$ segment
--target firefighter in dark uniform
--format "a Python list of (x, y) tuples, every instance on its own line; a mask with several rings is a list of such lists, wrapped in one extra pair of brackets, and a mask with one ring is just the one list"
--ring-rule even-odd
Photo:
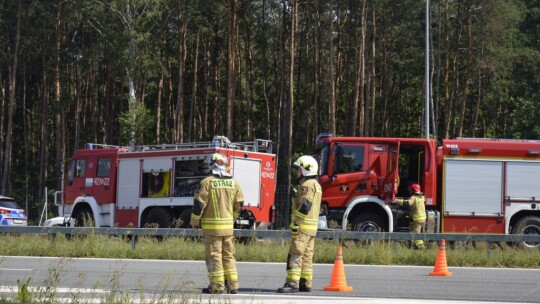
[(243, 192), (238, 182), (233, 179), (231, 175), (227, 173), (227, 158), (219, 153), (215, 153), (211, 156), (210, 167), (212, 174), (201, 181), (198, 189), (195, 194), (191, 222), (193, 228), (202, 228), (205, 248), (205, 256), (210, 284), (208, 288), (203, 288), (203, 293), (227, 293), (236, 294), (239, 286), (235, 258), (235, 252), (233, 231), (234, 221), (238, 217), (244, 201)]
[[(414, 183), (409, 186), (408, 190), (411, 195), (408, 199), (398, 199), (393, 202), (401, 206), (406, 206), (410, 208), (412, 212), (413, 219), (411, 223), (410, 230), (411, 233), (421, 233), (426, 221), (425, 198), (422, 192), (419, 184)], [(414, 243), (415, 249), (425, 249), (423, 240), (417, 239)]]
[(283, 287), (277, 289), (279, 293), (310, 292), (312, 287), (313, 270), (312, 263), (315, 241), (315, 237), (317, 232), (322, 192), (321, 186), (316, 179), (318, 171), (318, 163), (312, 156), (301, 156), (293, 165), (297, 171), (297, 176), (299, 183), (295, 196), (292, 201), (291, 220), (290, 226), (292, 238), (287, 259), (287, 273), (286, 282)]

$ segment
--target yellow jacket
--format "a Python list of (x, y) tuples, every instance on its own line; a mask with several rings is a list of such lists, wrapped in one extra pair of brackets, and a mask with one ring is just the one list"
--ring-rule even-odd
[(196, 227), (201, 226), (204, 235), (215, 236), (219, 236), (232, 235), (234, 223), (240, 212), (244, 199), (242, 190), (238, 182), (230, 177), (219, 177), (212, 175), (201, 181), (194, 197), (194, 204), (191, 219), (191, 226)]
[(315, 178), (311, 178), (307, 179), (303, 178), (299, 186), (298, 186), (296, 194), (292, 202), (291, 223), (299, 227), (300, 231), (311, 236), (315, 236), (317, 231), (318, 225), (322, 192), (321, 187)]
[(419, 193), (414, 193), (410, 198), (406, 199), (399, 199), (395, 201), (398, 205), (402, 206), (404, 205), (408, 206), (411, 210), (413, 214), (413, 221), (422, 223), (426, 221), (425, 198), (423, 194)]

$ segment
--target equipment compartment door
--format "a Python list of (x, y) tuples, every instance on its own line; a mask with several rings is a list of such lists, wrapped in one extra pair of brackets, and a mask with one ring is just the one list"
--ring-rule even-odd
[(507, 164), (507, 176), (506, 195), (512, 199), (531, 200), (540, 199), (540, 162), (516, 161), (515, 162), (509, 161)]
[(232, 158), (231, 165), (231, 169), (234, 179), (238, 181), (243, 191), (245, 201), (244, 202), (244, 206), (260, 207), (261, 189), (261, 161), (256, 159)]
[(500, 220), (503, 215), (503, 181), (504, 165), (503, 161), (467, 159), (456, 159), (446, 158), (444, 162), (443, 185), (444, 189), (443, 198), (443, 211), (445, 215), (443, 227), (444, 232), (491, 233), (500, 233), (504, 231), (504, 221)]

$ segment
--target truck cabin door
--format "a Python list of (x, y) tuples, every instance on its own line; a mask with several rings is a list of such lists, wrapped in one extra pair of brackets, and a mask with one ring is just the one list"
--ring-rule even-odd
[(68, 204), (73, 203), (78, 196), (93, 196), (98, 203), (110, 203), (114, 202), (114, 194), (110, 188), (112, 184), (111, 180), (114, 173), (111, 169), (113, 158), (112, 156), (101, 155), (99, 156), (87, 155), (83, 157), (77, 157), (71, 160), (64, 191), (65, 191), (64, 202)]
[(388, 167), (387, 165), (388, 170), (383, 183), (383, 200), (388, 203), (394, 201), (398, 191), (398, 187), (400, 183), (399, 176), (398, 161), (399, 163), (399, 141), (397, 144), (393, 144), (389, 146)]
[(93, 195), (98, 203), (113, 203), (115, 199), (113, 191), (111, 191), (112, 179), (111, 173), (113, 172), (112, 167), (112, 156), (100, 156), (95, 159), (96, 164), (94, 166), (95, 170), (95, 174), (93, 180)]
[(370, 194), (371, 188), (370, 177), (367, 162), (367, 157), (366, 144), (362, 143), (344, 143), (338, 142), (332, 145), (332, 153), (331, 162), (328, 167), (329, 171), (328, 179), (321, 179), (325, 198), (328, 202), (330, 206), (338, 206), (342, 205), (345, 197), (348, 199), (354, 196)]
[(86, 165), (87, 161), (86, 158), (74, 158), (69, 162), (68, 167), (68, 173), (65, 184), (64, 189), (64, 204), (72, 204), (78, 196), (86, 195), (85, 179), (86, 175)]

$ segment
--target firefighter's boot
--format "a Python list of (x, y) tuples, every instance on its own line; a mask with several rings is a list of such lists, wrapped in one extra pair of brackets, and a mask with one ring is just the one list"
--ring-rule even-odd
[(309, 287), (308, 288), (306, 279), (302, 278), (301, 277), (299, 284), (299, 291), (302, 292), (311, 292), (311, 287)]
[(203, 294), (224, 294), (225, 292), (224, 290), (220, 290), (212, 287), (211, 283), (207, 288), (203, 288), (202, 291)]
[(277, 292), (280, 293), (295, 293), (299, 291), (299, 290), (298, 286), (295, 286), (290, 283), (285, 283), (283, 287), (278, 288)]
[(228, 294), (236, 294), (238, 293), (238, 289), (236, 288), (231, 288), (229, 284), (229, 282), (227, 279), (225, 282), (225, 288)]

